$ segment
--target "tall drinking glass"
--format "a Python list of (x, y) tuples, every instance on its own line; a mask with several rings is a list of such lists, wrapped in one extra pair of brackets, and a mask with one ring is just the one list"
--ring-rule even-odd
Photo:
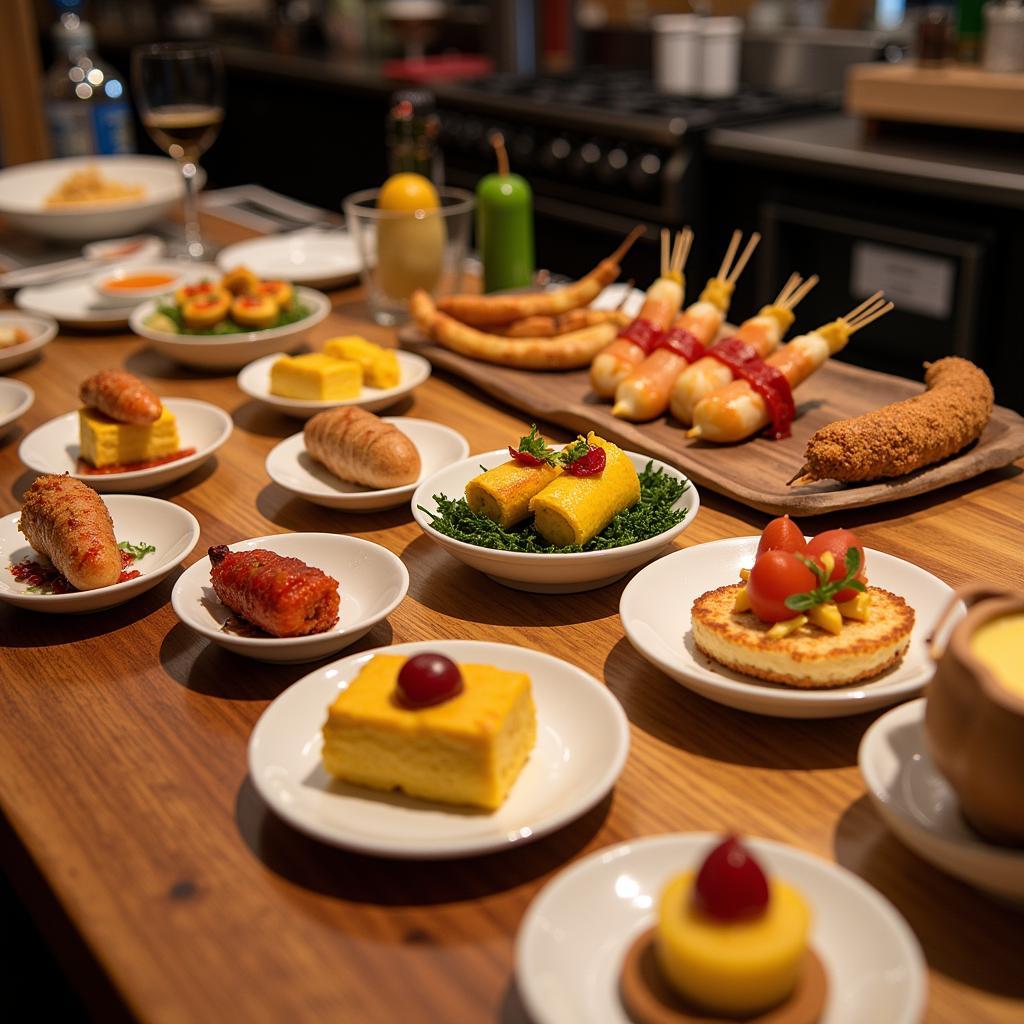
[(135, 99), (143, 123), (154, 142), (179, 163), (185, 184), (184, 217), (185, 240), (183, 254), (199, 261), (211, 255), (211, 247), (202, 241), (198, 217), (198, 159), (216, 139), (224, 114), (224, 83), (223, 64), (219, 50), (212, 46), (185, 43), (148, 45), (135, 48), (132, 57), (132, 75)]

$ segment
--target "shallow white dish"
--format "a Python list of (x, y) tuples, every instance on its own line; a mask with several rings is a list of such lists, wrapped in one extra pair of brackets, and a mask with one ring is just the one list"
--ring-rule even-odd
[(254, 361), (243, 368), (237, 378), (238, 387), (247, 395), (284, 413), (302, 419), (307, 419), (323, 410), (340, 406), (353, 405), (372, 411), (380, 410), (396, 403), (429, 378), (431, 371), (430, 363), (420, 355), (396, 349), (400, 373), (399, 384), (391, 388), (383, 389), (364, 386), (357, 398), (338, 400), (308, 400), (284, 398), (270, 393), (271, 367), (283, 353), (275, 352)]
[[(109, 304), (120, 307), (127, 303), (133, 305), (148, 299), (167, 294), (181, 286), (190, 275), (188, 265), (179, 262), (149, 263), (137, 260), (118, 263), (103, 270), (92, 276), (91, 283), (95, 290)], [(166, 276), (171, 279), (159, 285), (140, 288), (134, 288), (129, 291), (112, 286), (129, 278), (147, 274), (157, 274)]]
[(111, 474), (83, 474), (78, 472), (77, 463), (79, 452), (79, 420), (77, 410), (55, 418), (35, 429), (23, 439), (19, 448), (19, 458), (28, 468), (40, 473), (68, 473), (104, 493), (142, 492), (154, 490), (186, 475), (207, 461), (230, 436), (233, 428), (231, 417), (217, 406), (197, 400), (178, 398), (161, 398), (162, 403), (176, 416), (182, 449), (196, 448), (193, 455), (151, 468)]
[(226, 272), (240, 265), (248, 266), (259, 278), (280, 279), (317, 288), (332, 288), (358, 277), (362, 267), (358, 248), (348, 232), (340, 228), (336, 230), (303, 230), (290, 233), (251, 239), (224, 247), (217, 257), (218, 266)]
[[(315, 670), (282, 693), (263, 713), (249, 740), (249, 772), (258, 791), (275, 812), (298, 829), (331, 844), (378, 855), (411, 859), (432, 859), (472, 855), (505, 849), (539, 838), (572, 821), (597, 804), (615, 784), (628, 755), (629, 729), (624, 710), (607, 688), (590, 675), (560, 659), (529, 648), (480, 641), (438, 640), (401, 644), (353, 655)], [(481, 663), (530, 674), (537, 715), (537, 744), (502, 807), (493, 812), (454, 807), (345, 784), (328, 775), (321, 763), (322, 729), (329, 705), (375, 653), (412, 654), (438, 651), (461, 663)]]
[(9, 311), (2, 311), (0, 315), (0, 328), (20, 327), (30, 335), (28, 340), (12, 346), (0, 348), (0, 373), (6, 373), (31, 361), (35, 354), (52, 340), (57, 332), (57, 324), (50, 316), (29, 316)]
[(925, 698), (906, 703), (878, 718), (863, 736), (858, 755), (859, 766), (872, 801), (879, 814), (900, 840), (932, 865), (980, 889), (1017, 902), (1024, 902), (1024, 850), (995, 845), (985, 840), (968, 825), (960, 813), (958, 797), (931, 759), (924, 732)]
[[(699, 495), (692, 481), (674, 505), (678, 509), (687, 509), (684, 519), (670, 530), (644, 541), (608, 550), (562, 554), (535, 554), (495, 550), (476, 546), (449, 537), (432, 528), (430, 516), (420, 509), (438, 511), (433, 495), (445, 493), (451, 500), (464, 496), (465, 484), (484, 469), (490, 469), (510, 460), (507, 448), (472, 456), (441, 470), (423, 481), (412, 496), (413, 516), (424, 533), (459, 560), (511, 588), (539, 593), (572, 593), (595, 589), (610, 583), (668, 550), (673, 540), (692, 523), (699, 509)], [(679, 480), (686, 480), (685, 476), (673, 467), (637, 453), (626, 452), (639, 474), (649, 462)]]
[[(739, 569), (752, 567), (759, 536), (724, 539), (677, 551), (642, 570), (626, 587), (620, 599), (620, 618), (630, 642), (641, 655), (681, 684), (712, 700), (750, 712), (783, 717), (803, 718), (836, 717), (854, 714), (902, 701), (920, 692), (935, 672), (926, 641), (953, 590), (932, 574), (904, 560), (872, 549), (865, 549), (869, 582), (904, 598), (916, 612), (910, 646), (901, 663), (873, 680), (834, 689), (799, 689), (744, 676), (710, 660), (694, 647), (689, 614), (694, 600), (707, 591), (739, 581)], [(963, 613), (962, 606), (952, 623)]]
[[(622, 960), (636, 936), (653, 925), (661, 889), (677, 873), (697, 866), (722, 837), (703, 832), (656, 836), (623, 843), (595, 852), (567, 867), (538, 893), (523, 920), (516, 941), (516, 982), (532, 1020), (539, 1024), (631, 1024), (617, 990)], [(926, 996), (926, 968), (920, 948), (910, 928), (889, 902), (857, 876), (843, 868), (773, 840), (743, 838), (769, 873), (797, 887), (811, 906), (813, 919), (810, 941), (828, 974), (828, 996), (819, 1024), (918, 1024), (923, 1015)]]
[[(68, 241), (87, 241), (135, 233), (164, 217), (181, 197), (184, 189), (182, 174), (175, 161), (165, 157), (124, 155), (63, 158), (16, 165), (0, 170), (0, 211), (12, 227), (37, 236)], [(45, 199), (70, 175), (87, 167), (97, 167), (105, 179), (125, 184), (142, 184), (146, 193), (139, 198), (79, 208), (46, 208)]]
[(0, 432), (31, 408), (34, 402), (34, 391), (30, 386), (18, 380), (3, 378), (0, 382)]
[(88, 277), (75, 277), (70, 280), (21, 288), (14, 297), (15, 305), (26, 311), (40, 316), (51, 317), (67, 327), (94, 330), (123, 328), (128, 324), (134, 302), (128, 298), (123, 305), (114, 305), (97, 292)]
[(621, 309), (627, 316), (636, 317), (639, 313), (645, 298), (645, 293), (624, 282), (616, 282), (605, 287), (595, 300), (591, 304), (591, 308), (602, 310), (607, 309)]
[(147, 339), (155, 350), (181, 364), (199, 369), (236, 370), (251, 360), (282, 350), (292, 351), (301, 344), (310, 329), (325, 319), (331, 308), (330, 299), (320, 292), (301, 287), (295, 289), (296, 296), (310, 311), (309, 316), (292, 324), (263, 330), (245, 331), (229, 335), (195, 335), (177, 334), (156, 330), (146, 326), (145, 321), (157, 308), (158, 300), (147, 301), (131, 310), (129, 325), (135, 333)]
[(0, 600), (30, 610), (51, 613), (83, 613), (109, 608), (123, 603), (154, 587), (190, 554), (199, 539), (200, 528), (196, 519), (190, 512), (171, 502), (155, 498), (135, 495), (111, 495), (102, 499), (111, 513), (116, 540), (152, 544), (157, 550), (132, 563), (129, 569), (141, 572), (140, 577), (95, 590), (51, 595), (29, 593), (26, 585), (15, 581), (9, 572), (9, 566), (27, 558), (45, 563), (46, 559), (34, 551), (17, 528), (20, 512), (13, 513), (0, 519)]
[(233, 613), (219, 601), (210, 581), (210, 561), (208, 555), (190, 566), (176, 582), (172, 595), (172, 606), (181, 621), (200, 635), (236, 653), (262, 661), (278, 663), (299, 663), (324, 658), (355, 642), (392, 612), (404, 599), (409, 583), (408, 572), (400, 559), (385, 548), (372, 542), (349, 536), (323, 533), (292, 533), (249, 539), (228, 545), (232, 552), (260, 548), (300, 559), (338, 580), (340, 597), (339, 620), (331, 629), (321, 633), (295, 638), (250, 637), (224, 631), (224, 625), (234, 618)]
[(296, 434), (279, 443), (267, 456), (265, 467), (271, 479), (286, 490), (315, 504), (352, 512), (378, 511), (407, 504), (419, 481), (447, 465), (464, 458), (469, 453), (469, 445), (464, 437), (447, 426), (422, 419), (399, 417), (384, 417), (383, 422), (392, 424), (410, 438), (420, 455), (422, 470), (418, 481), (404, 486), (375, 490), (340, 479), (311, 457), (306, 450), (302, 433)]

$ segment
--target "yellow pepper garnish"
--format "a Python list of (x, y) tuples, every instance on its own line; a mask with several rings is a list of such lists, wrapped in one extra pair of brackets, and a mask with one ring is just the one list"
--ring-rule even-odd
[(820, 628), (835, 635), (840, 634), (843, 625), (841, 611), (834, 602), (827, 603), (811, 607), (807, 610), (806, 615), (811, 622)]
[(849, 600), (838, 604), (837, 607), (844, 618), (865, 622), (867, 621), (870, 607), (870, 594), (862, 591)]
[(781, 639), (791, 634), (808, 622), (807, 616), (801, 614), (789, 619), (775, 623), (765, 634), (769, 639)]
[(736, 614), (749, 611), (751, 607), (749, 596), (746, 585), (738, 591), (736, 595), (732, 612)]

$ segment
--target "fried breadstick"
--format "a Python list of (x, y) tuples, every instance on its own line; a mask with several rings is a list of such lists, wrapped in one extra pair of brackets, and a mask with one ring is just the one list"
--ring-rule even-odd
[(598, 310), (587, 307), (552, 316), (531, 316), (494, 329), (494, 333), (506, 337), (514, 338), (531, 337), (555, 337), (601, 323), (613, 323), (618, 327), (624, 327), (631, 321), (629, 315), (619, 310)]

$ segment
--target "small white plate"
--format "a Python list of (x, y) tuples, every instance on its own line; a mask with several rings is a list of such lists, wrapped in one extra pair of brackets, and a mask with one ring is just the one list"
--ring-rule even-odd
[[(578, 860), (549, 882), (534, 899), (522, 921), (516, 943), (516, 982), (532, 1020), (539, 1024), (631, 1024), (619, 996), (619, 975), (624, 956), (637, 935), (654, 925), (660, 892), (672, 877), (682, 871), (696, 868), (721, 837), (706, 832), (654, 836), (618, 844)], [(905, 921), (887, 900), (853, 873), (795, 848), (767, 839), (743, 838), (769, 874), (789, 882), (804, 895), (812, 910), (811, 944), (824, 965), (828, 978), (828, 997), (819, 1024), (919, 1024), (926, 1001), (926, 968), (919, 944)]]
[[(856, 714), (901, 701), (919, 693), (935, 672), (926, 641), (953, 591), (949, 586), (930, 573), (902, 559), (866, 547), (865, 551), (869, 583), (903, 597), (916, 613), (910, 644), (901, 664), (870, 681), (829, 689), (801, 689), (767, 682), (737, 673), (709, 659), (694, 647), (689, 619), (694, 600), (709, 590), (739, 581), (739, 569), (752, 567), (759, 536), (720, 540), (677, 551), (645, 568), (627, 585), (620, 599), (619, 615), (630, 642), (643, 657), (685, 686), (714, 701), (754, 713), (790, 718), (824, 718)], [(963, 614), (962, 606), (951, 625)]]
[(200, 528), (197, 520), (190, 512), (171, 502), (155, 498), (135, 495), (112, 495), (102, 499), (111, 513), (116, 540), (154, 545), (156, 550), (133, 563), (130, 568), (142, 574), (137, 578), (94, 590), (50, 595), (29, 593), (26, 585), (15, 581), (9, 571), (10, 566), (27, 558), (47, 562), (34, 551), (17, 527), (21, 512), (13, 513), (0, 519), (0, 600), (30, 610), (51, 613), (83, 613), (109, 608), (126, 602), (157, 585), (190, 554), (199, 539)]
[(627, 316), (636, 317), (639, 313), (645, 299), (645, 293), (623, 282), (615, 282), (605, 288), (591, 304), (591, 308), (600, 310), (621, 309)]
[(33, 405), (35, 396), (32, 387), (17, 380), (4, 378), (0, 380), (0, 431), (15, 421)]
[(302, 230), (291, 233), (251, 239), (225, 247), (217, 257), (218, 266), (225, 272), (244, 264), (261, 278), (285, 280), (317, 288), (333, 288), (359, 277), (362, 266), (358, 248), (349, 233), (343, 229), (333, 230)]
[(860, 769), (875, 809), (900, 840), (932, 865), (980, 889), (1016, 902), (1024, 902), (1024, 850), (995, 845), (985, 840), (968, 825), (961, 814), (957, 795), (936, 767), (930, 755), (924, 732), (925, 698), (897, 707), (876, 720), (864, 735), (857, 755)]
[[(401, 644), (353, 655), (316, 670), (288, 688), (264, 711), (249, 740), (249, 770), (255, 786), (272, 809), (294, 827), (327, 843), (367, 853), (406, 859), (433, 859), (467, 856), (505, 849), (537, 839), (576, 819), (598, 803), (616, 783), (629, 751), (629, 727), (623, 708), (606, 687), (587, 673), (551, 655), (528, 648), (496, 643), (445, 639)], [(321, 762), (322, 728), (330, 705), (375, 653), (412, 654), (429, 651), (444, 654), (457, 662), (485, 664), (530, 674), (537, 717), (537, 743), (504, 804), (494, 812), (453, 807), (342, 783), (327, 774)]]
[(146, 326), (145, 320), (157, 310), (158, 300), (150, 300), (135, 307), (130, 313), (129, 322), (132, 331), (148, 340), (155, 350), (183, 365), (206, 370), (237, 370), (249, 361), (283, 349), (293, 351), (302, 343), (309, 330), (325, 319), (332, 307), (327, 296), (320, 292), (301, 287), (295, 289), (296, 298), (310, 310), (309, 315), (293, 324), (262, 330), (244, 331), (226, 335), (195, 335), (171, 333)]
[(29, 316), (10, 311), (0, 312), (0, 327), (19, 327), (29, 334), (29, 339), (16, 345), (0, 348), (0, 373), (7, 373), (31, 361), (35, 354), (52, 340), (57, 333), (58, 325), (50, 316)]
[(184, 398), (161, 398), (163, 404), (177, 417), (181, 449), (196, 448), (193, 455), (150, 468), (110, 474), (83, 474), (78, 472), (77, 463), (79, 455), (79, 418), (77, 410), (55, 418), (35, 429), (23, 439), (19, 448), (19, 458), (28, 468), (40, 473), (67, 473), (103, 493), (117, 493), (154, 490), (182, 477), (206, 462), (230, 436), (233, 428), (231, 417), (221, 409), (209, 403)]
[(309, 565), (320, 569), (338, 581), (340, 598), (339, 620), (330, 630), (309, 636), (286, 638), (241, 636), (224, 630), (225, 623), (234, 619), (233, 614), (217, 597), (210, 580), (211, 563), (208, 556), (191, 565), (176, 582), (171, 599), (175, 613), (184, 624), (208, 639), (236, 653), (262, 661), (278, 663), (298, 663), (324, 658), (355, 642), (392, 612), (404, 599), (409, 583), (408, 572), (400, 559), (384, 547), (368, 541), (348, 536), (322, 533), (294, 533), (255, 538), (230, 544), (231, 551), (239, 551), (260, 548), (300, 559)]
[(267, 456), (265, 467), (270, 478), (284, 489), (315, 504), (355, 512), (378, 511), (407, 504), (419, 481), (447, 465), (464, 458), (469, 453), (469, 444), (463, 436), (444, 425), (416, 418), (386, 417), (383, 422), (390, 423), (410, 438), (420, 455), (421, 473), (418, 481), (404, 486), (374, 490), (339, 478), (311, 457), (305, 448), (303, 433), (298, 433), (279, 443)]
[[(485, 469), (490, 469), (510, 460), (506, 448), (468, 457), (435, 473), (420, 484), (412, 496), (413, 516), (424, 533), (459, 560), (511, 588), (538, 593), (575, 593), (598, 588), (611, 583), (669, 549), (673, 540), (692, 523), (698, 512), (700, 501), (696, 488), (691, 481), (673, 507), (688, 510), (681, 523), (648, 540), (613, 549), (565, 554), (536, 554), (496, 550), (477, 546), (448, 537), (435, 529), (428, 514), (421, 509), (437, 512), (434, 495), (443, 494), (452, 499), (463, 497), (466, 483)], [(649, 463), (678, 480), (686, 480), (685, 476), (673, 467), (637, 453), (626, 452), (639, 474)]]
[(306, 400), (285, 398), (270, 393), (270, 378), (272, 365), (281, 357), (282, 352), (276, 352), (254, 361), (243, 368), (237, 378), (238, 387), (247, 395), (284, 413), (302, 419), (307, 419), (325, 409), (341, 406), (354, 405), (369, 411), (376, 411), (394, 404), (428, 379), (431, 373), (430, 363), (420, 355), (396, 349), (399, 366), (399, 384), (392, 388), (382, 389), (364, 386), (356, 398), (340, 400)]
[[(106, 268), (95, 274), (90, 279), (94, 289), (110, 305), (121, 307), (127, 302), (133, 306), (139, 302), (173, 292), (190, 277), (188, 265), (180, 262), (148, 263), (136, 260), (123, 262)], [(169, 279), (158, 285), (132, 288), (130, 291), (112, 286), (127, 279), (141, 275), (160, 275)]]

